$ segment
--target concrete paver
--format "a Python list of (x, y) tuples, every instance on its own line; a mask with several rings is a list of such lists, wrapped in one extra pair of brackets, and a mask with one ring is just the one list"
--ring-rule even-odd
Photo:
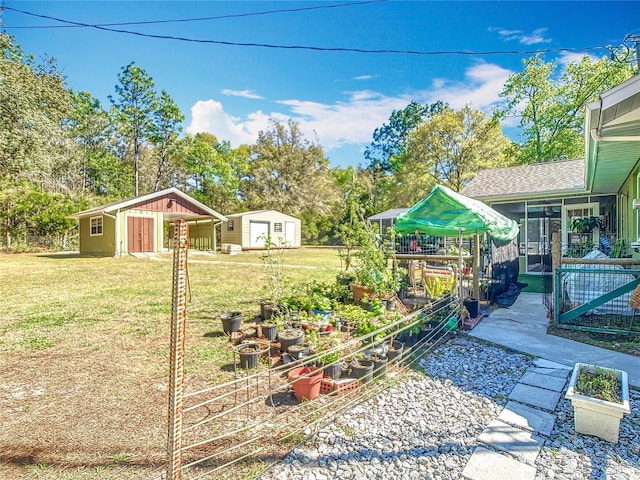
[(529, 431), (525, 431), (507, 424), (499, 420), (493, 420), (478, 437), (478, 441), (500, 450), (505, 451), (517, 459), (522, 460), (531, 465), (533, 465), (544, 442), (541, 438)]
[[(522, 292), (510, 308), (497, 308), (473, 329), (468, 335), (500, 345), (559, 364), (565, 369), (572, 368), (578, 362), (588, 363), (623, 370), (628, 373), (630, 385), (640, 387), (640, 358), (551, 335), (546, 334), (550, 321), (547, 317), (542, 301), (542, 294)], [(543, 363), (539, 367), (547, 365)]]
[(518, 383), (509, 395), (509, 399), (517, 401), (531, 406), (543, 408), (547, 410), (554, 411), (560, 398), (561, 393), (528, 385)]
[(555, 376), (555, 377), (567, 379), (571, 370), (563, 369), (556, 369), (536, 367), (532, 367), (527, 370), (534, 373), (538, 373), (551, 376)]
[(469, 480), (492, 480), (505, 479), (534, 480), (536, 475), (536, 469), (529, 465), (525, 464), (507, 456), (490, 450), (483, 447), (477, 447), (471, 457), (462, 473), (463, 477)]
[(532, 407), (513, 401), (509, 401), (499, 416), (498, 419), (511, 425), (524, 429), (540, 433), (547, 436), (551, 434), (556, 419), (554, 415)]
[(563, 390), (566, 383), (566, 378), (561, 378), (533, 372), (527, 371), (520, 380), (520, 382), (525, 384), (559, 392)]

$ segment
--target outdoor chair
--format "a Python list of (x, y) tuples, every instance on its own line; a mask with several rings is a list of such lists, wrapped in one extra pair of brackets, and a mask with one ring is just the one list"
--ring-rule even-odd
[(415, 260), (408, 260), (408, 276), (412, 289), (412, 294), (416, 296), (426, 294), (423, 284), (422, 279), (422, 267), (419, 261)]

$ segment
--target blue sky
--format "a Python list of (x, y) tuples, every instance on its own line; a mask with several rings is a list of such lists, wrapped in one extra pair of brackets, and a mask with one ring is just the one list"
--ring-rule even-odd
[[(498, 95), (508, 75), (521, 70), (522, 60), (531, 54), (491, 54), (477, 52), (533, 51), (554, 49), (544, 57), (566, 62), (576, 58), (571, 49), (621, 44), (626, 34), (640, 34), (640, 2), (412, 2), (394, 1), (357, 4), (335, 1), (324, 2), (210, 1), (183, 2), (161, 1), (52, 1), (46, 2), (5, 0), (6, 7), (80, 23), (97, 24), (203, 18), (302, 8), (309, 10), (240, 16), (197, 21), (113, 26), (109, 27), (138, 33), (214, 41), (312, 47), (433, 52), (472, 52), (468, 56), (449, 53), (426, 55), (342, 52), (227, 45), (153, 38), (82, 27), (48, 28), (17, 28), (67, 25), (61, 22), (7, 10), (2, 14), (2, 26), (29, 54), (54, 57), (72, 89), (90, 91), (107, 109), (121, 68), (134, 60), (154, 79), (157, 89), (169, 92), (185, 115), (185, 132), (208, 131), (235, 146), (253, 143), (271, 119), (298, 122), (307, 139), (318, 139), (333, 167), (364, 164), (363, 151), (371, 140), (374, 129), (386, 122), (394, 109), (402, 109), (412, 100), (427, 104), (442, 99), (457, 109), (467, 103), (489, 113), (502, 101)], [(585, 51), (595, 57), (609, 54), (604, 48)], [(515, 135), (514, 125), (504, 125), (506, 134)]]

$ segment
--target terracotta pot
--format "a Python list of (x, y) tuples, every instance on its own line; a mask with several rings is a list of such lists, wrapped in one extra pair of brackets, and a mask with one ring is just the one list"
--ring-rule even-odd
[(298, 367), (289, 371), (288, 378), (292, 384), (296, 397), (298, 401), (313, 400), (319, 396), (323, 374), (323, 370), (316, 367)]

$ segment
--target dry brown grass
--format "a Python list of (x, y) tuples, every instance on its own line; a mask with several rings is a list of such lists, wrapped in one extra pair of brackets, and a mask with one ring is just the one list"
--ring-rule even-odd
[[(150, 478), (162, 469), (165, 459), (169, 335), (171, 304), (171, 262), (132, 259), (85, 258), (75, 255), (0, 255), (0, 333), (0, 426), (0, 478), (23, 479), (119, 479)], [(188, 306), (186, 377), (189, 391), (232, 378), (233, 374), (227, 366), (233, 361), (228, 342), (221, 334), (219, 315), (224, 310), (240, 310), (246, 319), (258, 312), (263, 280), (258, 254), (244, 256), (192, 257), (202, 261), (189, 266), (192, 299)], [(315, 268), (290, 267), (285, 271), (292, 281), (327, 280), (334, 278), (340, 264), (335, 250), (301, 250), (285, 252), (285, 264), (310, 265)]]

